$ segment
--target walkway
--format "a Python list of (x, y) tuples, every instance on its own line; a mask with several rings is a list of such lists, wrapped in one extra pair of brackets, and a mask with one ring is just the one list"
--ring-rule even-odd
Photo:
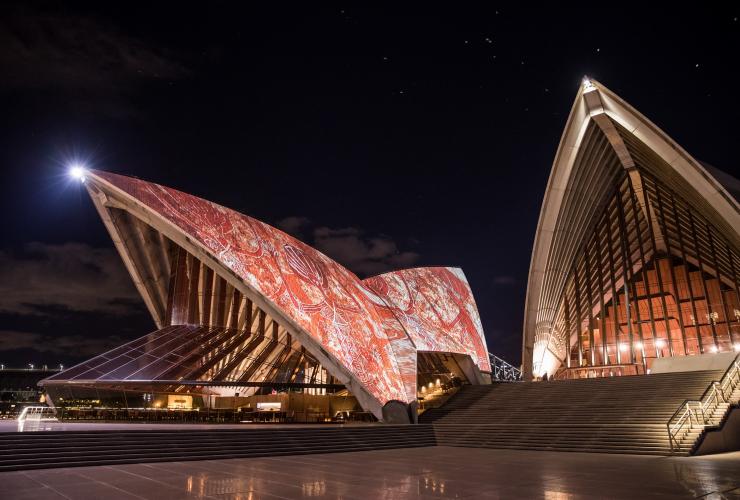
[(367, 499), (446, 498), (518, 498), (555, 500), (577, 498), (740, 498), (740, 452), (709, 457), (675, 458), (622, 455), (433, 447), (425, 448), (268, 458), (144, 464), (0, 473), (1, 497), (17, 499), (125, 499), (140, 498), (161, 500), (193, 497), (227, 499), (324, 498)]

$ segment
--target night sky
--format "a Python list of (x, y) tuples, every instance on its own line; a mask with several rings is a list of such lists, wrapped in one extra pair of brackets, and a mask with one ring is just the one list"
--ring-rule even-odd
[(557, 145), (583, 75), (595, 77), (651, 119), (698, 158), (740, 178), (737, 146), (740, 135), (740, 7), (717, 3), (652, 9), (646, 2), (633, 6), (579, 2), (570, 10), (554, 2), (546, 9), (522, 9), (516, 4), (490, 4), (485, 9), (412, 7), (371, 10), (339, 5), (299, 10), (282, 2), (274, 10), (238, 9), (234, 3), (213, 3), (209, 9), (187, 9), (184, 4), (79, 3), (72, 7), (24, 2), (0, 6), (0, 176), (0, 363), (10, 366), (72, 364), (155, 329), (86, 193), (66, 176), (67, 163), (78, 158), (97, 168), (155, 181), (216, 202), (282, 228), (333, 257), (363, 277), (401, 267), (441, 265), (462, 267), (475, 294), (490, 350), (518, 365), (527, 274), (540, 206)]

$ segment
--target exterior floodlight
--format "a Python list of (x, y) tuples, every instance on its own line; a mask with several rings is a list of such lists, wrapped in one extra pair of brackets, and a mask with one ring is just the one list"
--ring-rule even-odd
[(82, 166), (78, 164), (75, 164), (70, 167), (69, 172), (70, 176), (75, 179), (79, 180), (80, 182), (84, 182), (85, 180), (86, 169)]
[(585, 76), (582, 81), (583, 87), (585, 92), (589, 92), (590, 91), (595, 90), (595, 87), (589, 78)]
[(735, 343), (733, 347), (736, 352), (740, 352), (740, 343)]
[(713, 353), (717, 353), (719, 350), (717, 346), (715, 345), (714, 345), (710, 347), (710, 351)]

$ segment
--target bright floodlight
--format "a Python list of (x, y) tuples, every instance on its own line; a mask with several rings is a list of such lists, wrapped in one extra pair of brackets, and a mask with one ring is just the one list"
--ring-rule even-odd
[(69, 172), (70, 176), (80, 181), (84, 182), (85, 176), (86, 171), (84, 167), (78, 164), (75, 164), (70, 167)]
[(589, 92), (596, 89), (595, 88), (595, 87), (591, 81), (587, 76), (584, 76), (584, 77), (582, 81), (584, 92)]

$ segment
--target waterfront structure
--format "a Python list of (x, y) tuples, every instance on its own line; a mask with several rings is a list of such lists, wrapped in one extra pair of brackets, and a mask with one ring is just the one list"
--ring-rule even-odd
[(578, 92), (559, 145), (541, 209), (530, 266), (523, 332), (523, 371), (526, 379), (548, 376), (562, 378), (623, 375), (648, 373), (656, 359), (740, 350), (740, 303), (737, 296), (740, 279), (740, 206), (731, 188), (726, 188), (718, 179), (734, 180), (722, 172), (713, 174), (652, 122), (598, 82), (586, 79)]
[(176, 409), (247, 408), (252, 412), (279, 410), (285, 420), (319, 420), (361, 409), (382, 421), (414, 421), (417, 402), (428, 394), (456, 384), (490, 382), (490, 362), (477, 308), (465, 275), (459, 268), (440, 267), (399, 270), (362, 280), (332, 259), (276, 228), (222, 206), (164, 186), (103, 171), (82, 171), (78, 173), (157, 326), (156, 331), (41, 381), (52, 405), (65, 407), (164, 408)]

